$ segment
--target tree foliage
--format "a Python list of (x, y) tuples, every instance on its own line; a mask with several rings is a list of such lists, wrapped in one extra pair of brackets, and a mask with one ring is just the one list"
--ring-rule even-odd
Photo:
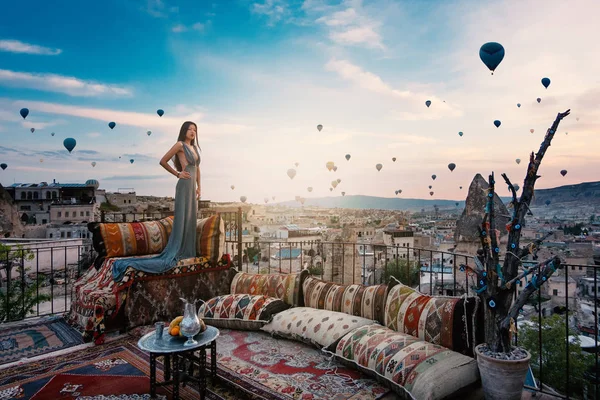
[(383, 280), (384, 283), (388, 283), (391, 277), (393, 277), (405, 285), (413, 287), (419, 284), (420, 278), (420, 273), (419, 268), (416, 262), (403, 259), (395, 259), (387, 262), (384, 269)]

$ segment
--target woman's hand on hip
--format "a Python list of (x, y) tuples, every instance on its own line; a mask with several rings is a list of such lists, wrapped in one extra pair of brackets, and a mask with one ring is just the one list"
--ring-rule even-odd
[(191, 177), (190, 173), (186, 171), (182, 171), (179, 175), (179, 178), (182, 179), (190, 179)]

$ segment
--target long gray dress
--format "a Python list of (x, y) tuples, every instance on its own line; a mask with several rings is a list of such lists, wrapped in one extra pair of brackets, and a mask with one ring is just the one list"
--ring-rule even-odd
[(154, 257), (140, 259), (135, 257), (116, 260), (112, 266), (113, 278), (116, 282), (121, 280), (127, 267), (131, 266), (135, 269), (150, 273), (162, 273), (172, 268), (179, 260), (196, 256), (196, 237), (197, 203), (195, 194), (196, 190), (196, 175), (197, 167), (200, 162), (200, 155), (195, 147), (196, 161), (192, 152), (185, 143), (183, 143), (184, 153), (188, 163), (184, 170), (191, 175), (190, 179), (179, 179), (176, 186), (173, 227), (166, 246), (160, 254)]

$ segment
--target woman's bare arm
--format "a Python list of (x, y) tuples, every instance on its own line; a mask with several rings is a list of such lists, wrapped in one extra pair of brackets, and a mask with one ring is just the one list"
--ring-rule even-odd
[(183, 145), (181, 142), (177, 142), (177, 143), (173, 145), (169, 151), (162, 157), (159, 163), (160, 165), (170, 173), (177, 177), (179, 177), (178, 171), (177, 171), (172, 167), (168, 164), (168, 161), (180, 151), (183, 149)]

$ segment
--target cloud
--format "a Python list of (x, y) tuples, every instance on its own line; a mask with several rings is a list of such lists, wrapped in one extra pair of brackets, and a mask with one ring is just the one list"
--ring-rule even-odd
[(8, 147), (4, 146), (0, 146), (0, 154), (16, 153), (20, 153), (20, 151), (13, 148)]
[(15, 53), (21, 53), (37, 55), (58, 55), (62, 53), (62, 49), (57, 49), (40, 46), (26, 43), (16, 40), (0, 40), (0, 51), (10, 52)]
[(166, 4), (163, 0), (146, 0), (146, 5), (141, 9), (150, 15), (156, 18), (167, 18), (170, 13), (179, 13), (179, 6), (170, 6)]
[(194, 30), (201, 32), (203, 32), (205, 30), (206, 24), (198, 22), (194, 24), (193, 24), (191, 28)]
[(266, 16), (268, 20), (268, 25), (272, 26), (281, 21), (285, 17), (290, 15), (290, 11), (287, 7), (287, 4), (282, 0), (264, 0), (264, 3), (253, 3), (251, 9), (253, 13)]
[(110, 176), (99, 179), (102, 181), (124, 181), (147, 180), (152, 180), (168, 178), (168, 176), (167, 176), (163, 174), (159, 175), (132, 175), (114, 176)]
[(132, 90), (128, 88), (114, 85), (110, 85), (88, 81), (81, 80), (77, 78), (45, 73), (36, 74), (24, 72), (20, 72), (0, 69), (0, 83), (8, 86), (32, 89), (66, 94), (70, 96), (79, 97), (97, 97), (101, 96), (122, 97), (129, 97), (133, 95)]
[(197, 22), (192, 25), (188, 27), (182, 24), (178, 24), (174, 26), (173, 25), (172, 32), (177, 33), (187, 32), (187, 31), (191, 30), (199, 32), (204, 32), (206, 28), (210, 25), (210, 20), (205, 23)]
[(102, 136), (102, 134), (98, 132), (90, 132), (92, 133), (88, 133), (86, 136), (93, 138), (96, 138)]
[(184, 25), (180, 24), (178, 24), (174, 26), (173, 25), (172, 32), (176, 33), (179, 33), (187, 31), (187, 29)]

